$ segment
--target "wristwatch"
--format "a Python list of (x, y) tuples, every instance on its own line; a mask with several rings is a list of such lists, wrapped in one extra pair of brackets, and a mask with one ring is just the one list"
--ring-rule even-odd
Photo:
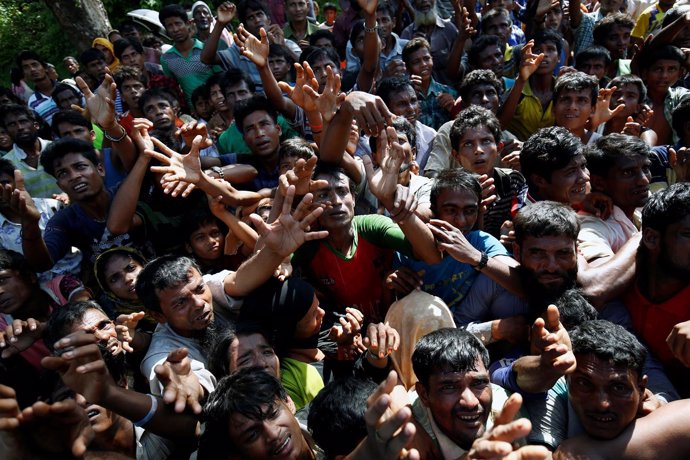
[(472, 266), (472, 268), (478, 271), (480, 271), (487, 266), (488, 262), (488, 258), (487, 254), (483, 251), (481, 251), (481, 257), (479, 263), (476, 265)]
[(224, 180), (224, 172), (221, 166), (214, 166), (210, 168), (210, 170), (218, 175), (220, 179)]

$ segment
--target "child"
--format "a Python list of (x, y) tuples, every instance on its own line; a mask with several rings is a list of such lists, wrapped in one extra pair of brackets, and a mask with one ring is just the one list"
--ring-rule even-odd
[(597, 128), (597, 132), (604, 135), (612, 133), (619, 133), (628, 134), (640, 138), (651, 147), (657, 145), (657, 134), (651, 129), (644, 126), (644, 122), (640, 117), (647, 117), (649, 113), (648, 107), (644, 103), (647, 96), (646, 86), (637, 75), (624, 75), (613, 79), (608, 85), (608, 89), (615, 89), (611, 97), (610, 108), (612, 110), (619, 105), (625, 105), (624, 110)]
[(587, 123), (594, 112), (599, 90), (596, 78), (581, 72), (569, 72), (557, 79), (554, 91), (553, 113), (555, 118), (555, 126), (560, 126), (568, 129), (571, 133), (580, 138), (581, 142), (585, 145), (594, 143), (601, 135), (586, 129)]

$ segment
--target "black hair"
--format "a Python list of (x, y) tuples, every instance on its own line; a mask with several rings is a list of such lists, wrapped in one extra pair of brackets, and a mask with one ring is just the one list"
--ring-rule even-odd
[(496, 91), (497, 95), (500, 97), (504, 91), (503, 83), (496, 75), (493, 71), (485, 69), (477, 69), (468, 73), (463, 80), (459, 89), (459, 93), (462, 100), (469, 101), (472, 89), (477, 85), (488, 84), (492, 85)]
[(49, 174), (55, 177), (55, 171), (54, 164), (56, 160), (60, 159), (69, 154), (80, 154), (95, 166), (100, 165), (100, 160), (92, 144), (80, 139), (70, 138), (66, 137), (55, 141), (46, 147), (40, 158), (40, 162), (45, 171)]
[(5, 96), (10, 99), (12, 105), (13, 104), (22, 105), (26, 105), (26, 103), (14, 93), (11, 89), (0, 86), (0, 96)]
[(68, 123), (73, 125), (85, 127), (88, 131), (92, 131), (93, 129), (91, 122), (78, 112), (71, 110), (62, 110), (56, 113), (55, 113), (52, 119), (52, 126), (51, 126), (53, 133), (56, 137), (60, 137), (58, 126), (62, 123)]
[(210, 98), (211, 88), (217, 84), (223, 93), (224, 88), (221, 87), (221, 79), (223, 78), (223, 74), (213, 74), (208, 78), (204, 84), (198, 88), (203, 88), (203, 94), (210, 102)]
[[(17, 252), (8, 249), (0, 248), (0, 270), (14, 270), (26, 281), (30, 281), (32, 277), (35, 277), (36, 273), (31, 267), (25, 256)], [(12, 178), (14, 174), (14, 167), (10, 162), (11, 170), (4, 164), (10, 160), (0, 159), (3, 162), (0, 171), (0, 173), (9, 174)]]
[(232, 373), (229, 366), (229, 349), (234, 340), (254, 334), (259, 334), (263, 336), (270, 345), (268, 334), (263, 326), (257, 322), (245, 320), (238, 322), (234, 328), (230, 327), (224, 328), (215, 336), (208, 355), (208, 369), (218, 380)]
[(22, 61), (29, 60), (36, 60), (45, 68), (47, 63), (40, 55), (32, 50), (23, 50), (17, 55), (16, 60), (16, 64), (19, 69), (22, 69)]
[(89, 48), (80, 54), (79, 60), (82, 65), (86, 66), (90, 63), (94, 61), (100, 60), (106, 62), (106, 58), (102, 51), (98, 49), (94, 48)]
[(106, 268), (111, 261), (112, 260), (117, 257), (126, 258), (130, 260), (139, 263), (142, 267), (146, 265), (146, 260), (140, 253), (127, 246), (123, 246), (121, 247), (116, 247), (103, 251), (96, 259), (93, 270), (100, 287), (105, 291), (110, 291), (108, 287), (109, 283), (106, 277)]
[(170, 90), (166, 88), (159, 87), (146, 90), (141, 96), (138, 102), (139, 107), (142, 112), (144, 111), (144, 107), (150, 99), (159, 98), (165, 100), (170, 103), (172, 107), (179, 107), (180, 103), (176, 95)]
[(71, 301), (59, 308), (54, 309), (47, 322), (43, 335), (45, 343), (49, 350), (53, 351), (55, 342), (70, 334), (73, 325), (81, 320), (86, 312), (93, 309), (100, 311), (105, 315), (103, 308), (96, 302), (92, 300), (87, 300), (83, 301)]
[(285, 140), (281, 143), (280, 150), (280, 159), (294, 157), (307, 160), (316, 155), (317, 154), (312, 144), (300, 137), (296, 137)]
[(511, 26), (513, 23), (510, 13), (507, 9), (503, 8), (491, 8), (490, 10), (483, 14), (481, 20), (480, 24), (482, 32), (485, 33), (486, 25), (489, 21), (499, 16), (503, 16), (507, 18)]
[(258, 0), (245, 0), (237, 3), (237, 15), (241, 23), (245, 23), (248, 11), (263, 11), (266, 16), (270, 18), (270, 13), (264, 3)]
[(664, 45), (655, 48), (643, 51), (640, 58), (640, 70), (646, 70), (651, 68), (654, 64), (660, 60), (668, 60), (677, 61), (679, 64), (681, 72), (684, 68), (685, 62), (685, 55), (681, 49), (672, 45)]
[(531, 136), (524, 142), (520, 156), (521, 171), (529, 187), (533, 187), (531, 176), (534, 174), (550, 181), (553, 172), (565, 167), (573, 158), (582, 153), (582, 144), (579, 138), (563, 127), (549, 127), (541, 129)]
[(656, 230), (663, 234), (669, 225), (675, 224), (690, 214), (690, 183), (686, 182), (679, 182), (665, 189), (651, 195), (648, 201), (642, 211), (642, 229), (651, 228)]
[(329, 40), (334, 48), (335, 46), (335, 37), (333, 33), (329, 30), (324, 29), (320, 29), (315, 32), (309, 36), (309, 44), (312, 46), (316, 46), (316, 42), (320, 39), (324, 38)]
[(282, 57), (286, 59), (286, 61), (292, 65), (294, 62), (294, 58), (290, 52), (285, 46), (277, 44), (269, 44), (269, 57)]
[(637, 373), (638, 381), (644, 376), (644, 365), (647, 354), (647, 350), (634, 335), (621, 326), (605, 320), (593, 320), (584, 322), (570, 332), (573, 354), (592, 354), (598, 358), (632, 370)]
[[(405, 134), (412, 149), (413, 153), (416, 152), (416, 131), (413, 125), (405, 118), (401, 116), (397, 116), (390, 125), (392, 127), (400, 134)], [(378, 136), (371, 136), (369, 139), (369, 144), (372, 152), (376, 152), (378, 143)], [(403, 160), (403, 164), (407, 163), (407, 159)]]
[(474, 40), (467, 54), (468, 62), (473, 69), (479, 65), (479, 54), (485, 49), (491, 47), (496, 47), (500, 49), (501, 45), (501, 38), (495, 35), (481, 35)]
[(56, 100), (56, 96), (61, 93), (67, 90), (72, 91), (73, 95), (80, 99), (84, 96), (79, 89), (73, 85), (65, 82), (59, 82), (54, 88), (51, 96), (54, 102), (58, 105), (58, 101)]
[(598, 313), (596, 309), (584, 298), (580, 289), (574, 288), (565, 291), (559, 298), (554, 301), (554, 305), (558, 308), (561, 323), (566, 330), (570, 331), (584, 322), (597, 319)]
[(14, 176), (14, 171), (17, 169), (12, 162), (4, 158), (0, 158), (0, 174), (4, 175), (8, 175), (11, 178), (15, 177)]
[(465, 133), (469, 130), (477, 131), (482, 126), (487, 128), (494, 138), (496, 145), (501, 141), (501, 127), (499, 122), (495, 115), (490, 111), (480, 106), (472, 105), (461, 111), (453, 123), (450, 132), (451, 147), (458, 152), (460, 149), (460, 144)]
[(234, 116), (236, 123), (236, 127), (241, 134), (244, 134), (243, 122), (248, 116), (258, 111), (264, 111), (268, 114), (275, 124), (277, 124), (277, 113), (271, 103), (262, 95), (255, 95), (248, 99), (235, 104), (234, 112)]
[(383, 101), (388, 106), (391, 102), (391, 95), (394, 93), (398, 93), (403, 91), (412, 89), (412, 91), (415, 91), (409, 79), (405, 76), (395, 76), (381, 79), (376, 88), (376, 93)]
[(321, 48), (310, 46), (301, 53), (299, 58), (299, 62), (307, 61), (312, 67), (318, 62), (324, 60), (330, 60), (335, 66), (334, 71), (338, 73), (339, 69), (340, 58), (334, 48)]
[(163, 7), (159, 12), (158, 18), (161, 24), (164, 24), (165, 20), (169, 18), (181, 18), (186, 24), (189, 20), (188, 14), (185, 9), (182, 5), (176, 4), (170, 4)]
[(12, 115), (17, 116), (21, 115), (25, 115), (33, 122), (37, 123), (38, 119), (36, 113), (27, 106), (19, 104), (8, 104), (3, 106), (0, 112), (0, 121), (2, 125), (5, 129), (7, 128), (5, 119), (6, 120), (8, 116)]
[(606, 177), (610, 170), (617, 164), (620, 159), (631, 159), (639, 157), (649, 158), (651, 151), (650, 147), (638, 137), (616, 133), (612, 133), (597, 140), (595, 146), (589, 146), (585, 147), (584, 152), (590, 173), (602, 177)]
[(122, 89), (121, 88), (125, 81), (131, 79), (136, 80), (146, 86), (147, 82), (146, 77), (143, 72), (139, 69), (131, 66), (119, 66), (113, 73), (113, 78), (115, 82), (118, 89)]
[(328, 460), (340, 455), (347, 455), (368, 435), (364, 416), (367, 409), (367, 398), (377, 389), (377, 385), (372, 381), (351, 376), (346, 378), (332, 381), (321, 390), (311, 402), (308, 417), (308, 427), (315, 441), (323, 449)]
[(518, 212), (513, 221), (515, 233), (515, 241), (520, 246), (526, 237), (531, 237), (540, 238), (546, 236), (566, 236), (576, 242), (580, 228), (580, 224), (576, 213), (571, 207), (564, 204), (546, 200), (543, 200), (524, 207)]
[(565, 73), (556, 80), (553, 95), (553, 100), (556, 101), (563, 91), (571, 91), (578, 92), (589, 89), (590, 101), (592, 107), (594, 107), (598, 99), (599, 85), (596, 77), (579, 71)]
[(607, 66), (612, 62), (611, 55), (608, 49), (602, 46), (598, 45), (593, 45), (577, 53), (575, 60), (575, 67), (580, 71), (579, 65), (584, 62), (590, 60), (595, 60), (599, 59), (604, 61), (604, 65)]
[(690, 121), (690, 98), (686, 98), (673, 110), (672, 115), (672, 127), (678, 137), (682, 139), (687, 133), (685, 127), (687, 122)]
[(217, 459), (219, 452), (232, 453), (238, 453), (239, 447), (231, 442), (229, 435), (231, 429), (230, 420), (233, 415), (239, 414), (252, 420), (262, 421), (270, 418), (276, 410), (279, 400), (286, 401), (287, 395), (283, 387), (275, 377), (258, 367), (243, 368), (220, 380), (204, 406), (202, 418), (205, 423), (205, 429), (199, 441), (198, 460)]
[(125, 30), (134, 30), (139, 31), (139, 28), (135, 21), (134, 21), (130, 19), (125, 19), (119, 23), (118, 29), (123, 33), (125, 33)]
[(117, 59), (121, 59), (122, 55), (128, 47), (132, 47), (136, 52), (140, 54), (144, 54), (144, 50), (142, 44), (138, 40), (124, 37), (115, 42), (113, 45), (114, 49), (114, 53)]
[(136, 293), (145, 308), (152, 311), (162, 312), (158, 295), (159, 291), (188, 282), (190, 279), (190, 271), (193, 269), (200, 273), (202, 273), (197, 265), (191, 258), (174, 255), (166, 255), (157, 258), (149, 262), (140, 272), (136, 284)]
[(476, 364), (480, 360), (488, 370), (489, 364), (489, 355), (487, 350), (480, 340), (468, 331), (458, 328), (441, 328), (422, 337), (415, 346), (412, 356), (413, 370), (421, 384), (428, 389), (431, 375), (436, 372), (459, 372), (464, 373), (477, 370)]
[(647, 90), (646, 86), (640, 77), (632, 74), (628, 74), (615, 77), (608, 83), (607, 88), (611, 88), (615, 86), (618, 89), (622, 89), (622, 85), (633, 84), (638, 87), (639, 94), (638, 103), (642, 103), (646, 100), (647, 94)]
[(557, 31), (552, 29), (542, 29), (536, 32), (533, 38), (534, 44), (535, 49), (538, 49), (539, 45), (546, 43), (552, 43), (556, 46), (559, 56), (562, 51), (563, 45), (563, 38), (561, 34)]
[[(390, 17), (391, 19), (395, 19), (396, 17), (396, 12), (394, 7), (391, 2), (387, 1), (379, 1), (377, 7), (376, 12), (383, 12), (387, 13)], [(325, 10), (325, 6), (324, 4), (324, 8)]]
[(246, 83), (247, 87), (251, 93), (256, 93), (256, 88), (255, 84), (251, 78), (244, 72), (242, 70), (233, 68), (228, 70), (223, 74), (222, 73), (218, 83), (221, 89), (224, 93), (228, 87), (238, 85), (243, 81)]
[(477, 198), (477, 204), (479, 205), (482, 196), (481, 185), (476, 175), (462, 168), (449, 168), (441, 171), (438, 176), (434, 179), (430, 193), (430, 200), (431, 210), (435, 215), (438, 211), (436, 208), (439, 195), (445, 190), (467, 190), (473, 192)]
[(402, 54), (402, 59), (405, 64), (409, 66), (409, 61), (412, 54), (421, 49), (424, 48), (428, 49), (431, 53), (431, 47), (428, 41), (424, 38), (419, 37), (415, 37), (408, 41), (408, 43), (404, 46)]
[(357, 38), (360, 34), (364, 33), (364, 20), (356, 20), (352, 25), (350, 31), (349, 38), (349, 42), (354, 49)]
[(597, 23), (592, 32), (593, 39), (593, 43), (602, 46), (607, 36), (615, 26), (620, 26), (632, 30), (635, 25), (634, 19), (630, 16), (623, 13), (617, 12), (606, 16), (602, 20)]
[(186, 213), (183, 215), (178, 228), (181, 239), (185, 243), (189, 243), (191, 235), (202, 226), (212, 224), (216, 224), (225, 237), (229, 229), (226, 224), (225, 224), (213, 214), (207, 206), (201, 207), (199, 206)]

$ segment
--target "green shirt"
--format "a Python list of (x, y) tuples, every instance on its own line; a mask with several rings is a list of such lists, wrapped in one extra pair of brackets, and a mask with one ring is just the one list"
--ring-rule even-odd
[(289, 358), (281, 358), (280, 362), (281, 376), (281, 383), (294, 402), (297, 410), (299, 410), (313, 400), (318, 393), (324, 388), (324, 384), (323, 380), (315, 367), (310, 364), (299, 361)]
[[(217, 143), (219, 153), (223, 155), (232, 153), (239, 154), (252, 154), (242, 135), (239, 131), (234, 121), (219, 137)], [(294, 130), (286, 119), (280, 114), (277, 121), (281, 128), (281, 141), (298, 136), (298, 133)]]
[(185, 97), (188, 107), (192, 107), (191, 98), (192, 92), (198, 87), (204, 84), (212, 74), (222, 72), (219, 66), (209, 66), (201, 62), (201, 53), (205, 44), (196, 38), (194, 44), (187, 57), (183, 56), (174, 46), (161, 56), (160, 61), (163, 71), (165, 75), (176, 80), (180, 85)]

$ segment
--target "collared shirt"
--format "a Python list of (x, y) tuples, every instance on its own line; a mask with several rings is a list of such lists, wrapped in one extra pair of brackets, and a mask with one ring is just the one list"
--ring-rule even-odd
[[(14, 143), (13, 149), (3, 157), (12, 162), (15, 167), (20, 170), (24, 178), (26, 190), (32, 197), (43, 198), (52, 198), (54, 194), (61, 194), (62, 190), (56, 185), (56, 179), (45, 171), (39, 161), (37, 168), (33, 168), (24, 161), (28, 156), (25, 151)], [(50, 143), (50, 141), (38, 138), (41, 148), (42, 153)]]
[(605, 220), (582, 211), (577, 214), (581, 225), (578, 235), (578, 250), (585, 258), (588, 262), (594, 259), (599, 258), (612, 256), (635, 234), (639, 231), (635, 224), (629, 220), (622, 210), (618, 207), (614, 205), (613, 210), (609, 218)]
[[(37, 90), (28, 98), (28, 106), (38, 114), (48, 125), (52, 125), (52, 116), (59, 111), (59, 109), (51, 96), (46, 96)], [(56, 82), (52, 81), (54, 87)]]
[(515, 134), (518, 139), (524, 142), (533, 134), (541, 128), (553, 126), (555, 122), (555, 118), (552, 112), (553, 100), (551, 100), (544, 111), (541, 101), (534, 93), (528, 80), (523, 87), (521, 100), (516, 109), (515, 114), (508, 125), (508, 129), (511, 133)]
[(192, 107), (191, 98), (192, 92), (198, 87), (205, 83), (208, 78), (215, 73), (221, 72), (219, 66), (209, 66), (201, 62), (201, 55), (204, 44), (196, 38), (188, 56), (183, 56), (175, 46), (174, 46), (162, 55), (160, 59), (164, 74), (169, 77), (176, 79), (180, 85), (184, 94), (188, 107)]
[(291, 39), (295, 41), (295, 42), (299, 42), (299, 40), (306, 40), (311, 35), (317, 31), (320, 30), (318, 25), (314, 24), (307, 20), (306, 34), (304, 37), (298, 38), (295, 34), (294, 30), (293, 30), (289, 21), (285, 23), (283, 30), (285, 39)]
[(221, 62), (221, 66), (224, 70), (239, 69), (246, 73), (252, 80), (256, 87), (256, 91), (263, 94), (263, 85), (259, 71), (259, 70), (253, 62), (242, 54), (234, 42), (231, 46), (224, 50), (218, 52), (217, 55)]
[[(382, 71), (386, 68), (389, 63), (397, 59), (402, 59), (402, 51), (409, 40), (400, 38), (396, 33), (391, 33), (394, 40), (394, 46), (385, 52), (387, 50), (382, 50), (379, 59), (379, 64)], [(346, 59), (347, 61), (346, 72), (357, 72), (361, 67), (361, 60), (353, 54), (351, 42), (348, 41), (346, 48)]]
[[(446, 67), (449, 53), (458, 34), (458, 30), (451, 20), (445, 20), (440, 17), (437, 17), (435, 26), (430, 34), (424, 37), (430, 42), (431, 52), (434, 62), (433, 78), (444, 84), (454, 84), (446, 75)], [(425, 36), (423, 34), (414, 22), (404, 29), (400, 36), (405, 39), (411, 39), (417, 36)]]
[(453, 98), (457, 98), (457, 91), (450, 87), (437, 82), (433, 77), (426, 94), (417, 93), (420, 107), (420, 115), (418, 121), (434, 129), (439, 129), (445, 123), (451, 119), (451, 114), (440, 106), (438, 102), (438, 96), (442, 93), (449, 93)]

